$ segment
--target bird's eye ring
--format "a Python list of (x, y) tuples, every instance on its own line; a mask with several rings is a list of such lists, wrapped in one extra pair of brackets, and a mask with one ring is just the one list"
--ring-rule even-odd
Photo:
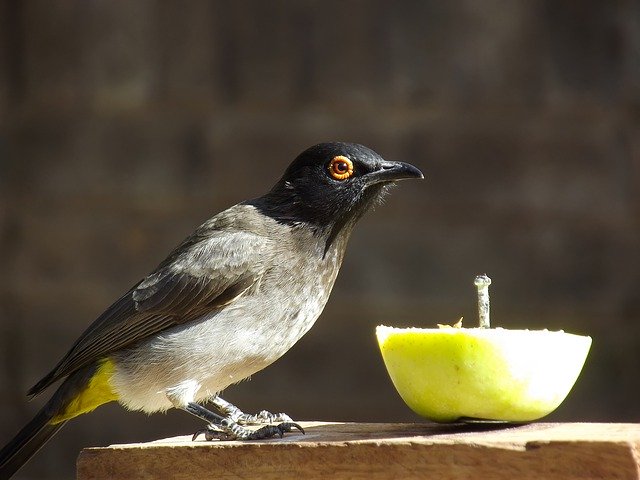
[(352, 161), (348, 158), (344, 156), (335, 156), (331, 161), (328, 168), (330, 174), (334, 179), (339, 180), (344, 180), (352, 176), (354, 171), (354, 167)]

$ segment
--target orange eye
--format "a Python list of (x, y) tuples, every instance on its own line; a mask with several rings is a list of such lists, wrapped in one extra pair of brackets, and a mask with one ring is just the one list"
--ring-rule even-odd
[(353, 164), (350, 159), (344, 156), (335, 156), (331, 161), (328, 168), (331, 176), (335, 179), (340, 180), (344, 180), (352, 176), (354, 171)]

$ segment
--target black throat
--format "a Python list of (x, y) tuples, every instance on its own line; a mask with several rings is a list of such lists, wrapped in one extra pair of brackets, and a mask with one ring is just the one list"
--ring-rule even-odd
[(270, 192), (263, 196), (244, 203), (254, 207), (263, 214), (284, 225), (297, 228), (310, 228), (315, 235), (323, 239), (325, 255), (338, 236), (346, 235), (347, 240), (355, 224), (369, 209), (382, 200), (389, 184), (375, 184), (361, 191), (359, 195), (347, 202), (337, 202), (330, 199), (314, 198), (298, 193), (284, 182), (280, 182)]

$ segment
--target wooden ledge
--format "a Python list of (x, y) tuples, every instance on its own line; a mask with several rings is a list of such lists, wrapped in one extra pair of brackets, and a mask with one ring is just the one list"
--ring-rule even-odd
[(169, 478), (178, 479), (302, 479), (307, 480), (331, 478), (380, 479), (516, 479), (640, 479), (640, 424), (570, 423), (537, 423), (520, 426), (413, 424), (301, 422), (307, 434), (289, 433), (284, 438), (255, 442), (191, 441), (189, 436), (176, 437), (153, 442), (84, 449), (77, 460), (78, 480), (101, 480)]

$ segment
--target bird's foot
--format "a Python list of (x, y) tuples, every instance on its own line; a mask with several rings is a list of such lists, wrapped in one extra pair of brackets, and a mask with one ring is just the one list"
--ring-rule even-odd
[(199, 435), (204, 434), (206, 440), (211, 441), (216, 439), (224, 441), (241, 440), (259, 440), (271, 438), (275, 436), (282, 438), (284, 434), (290, 432), (295, 428), (304, 434), (303, 428), (295, 422), (285, 422), (275, 425), (269, 424), (255, 430), (248, 429), (229, 418), (225, 418), (220, 424), (210, 424), (205, 428), (198, 431), (192, 436), (192, 441), (196, 440)]
[(236, 406), (216, 395), (211, 401), (216, 408), (223, 416), (232, 420), (236, 423), (242, 425), (260, 425), (277, 423), (281, 423), (281, 422), (293, 424), (293, 421), (291, 417), (284, 413), (279, 413), (275, 414), (264, 410), (256, 414), (247, 414), (243, 412)]
[(284, 413), (279, 413), (275, 414), (268, 411), (264, 410), (256, 414), (247, 414), (239, 410), (237, 413), (229, 417), (237, 423), (241, 425), (261, 425), (278, 423), (282, 422), (287, 423), (294, 423), (291, 417)]

